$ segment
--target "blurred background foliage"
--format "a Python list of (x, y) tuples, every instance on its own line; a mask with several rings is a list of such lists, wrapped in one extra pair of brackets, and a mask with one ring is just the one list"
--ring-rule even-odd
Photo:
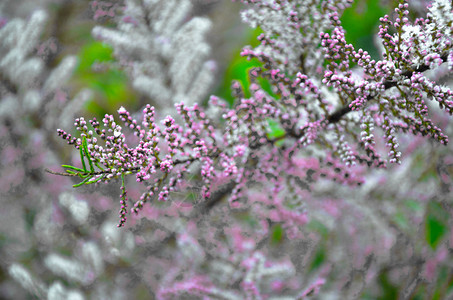
[[(74, 76), (74, 81), (79, 88), (90, 87), (96, 92), (95, 98), (86, 105), (87, 114), (95, 116), (102, 116), (106, 113), (114, 113), (117, 107), (128, 106), (132, 111), (145, 103), (137, 98), (141, 97), (135, 93), (127, 81), (127, 76), (118, 68), (114, 67), (116, 61), (109, 46), (96, 41), (92, 39), (89, 26), (75, 26), (67, 32), (68, 37), (74, 44), (77, 40), (81, 45), (78, 55), (80, 62)], [(262, 32), (260, 28), (251, 29), (239, 23), (238, 13), (240, 6), (228, 3), (230, 0), (216, 1), (216, 6), (211, 6), (207, 12), (209, 17), (213, 20), (213, 31), (210, 35), (215, 37), (215, 42), (212, 50), (214, 58), (220, 67), (216, 82), (212, 89), (212, 93), (224, 99), (231, 105), (235, 102), (230, 89), (232, 81), (237, 81), (242, 85), (246, 97), (250, 97), (249, 89), (250, 81), (247, 74), (251, 68), (263, 66), (257, 59), (248, 60), (240, 55), (241, 50), (244, 45), (250, 45), (255, 48), (259, 43), (257, 38)], [(359, 0), (346, 10), (341, 20), (346, 32), (347, 40), (357, 48), (361, 48), (368, 51), (374, 59), (379, 58), (378, 50), (373, 39), (374, 33), (378, 32), (379, 18), (385, 14), (389, 14), (395, 1), (388, 2), (377, 0)], [(270, 85), (265, 79), (260, 79), (261, 86), (270, 94), (274, 96)], [(215, 20), (220, 18), (220, 12), (227, 9), (235, 12), (229, 13), (230, 17), (226, 19), (223, 13), (220, 26)], [(112, 66), (107, 68), (100, 66), (98, 70), (93, 66), (103, 63)], [(111, 20), (103, 19), (103, 23), (108, 26), (113, 26)], [(207, 99), (200, 99), (200, 103), (206, 103)], [(198, 11), (203, 11), (203, 7), (198, 7)], [(221, 58), (218, 54), (220, 51), (223, 55)], [(237, 33), (230, 32), (233, 30)]]
[(361, 48), (369, 52), (369, 53), (373, 59), (379, 59), (379, 51), (373, 39), (378, 30), (379, 24), (380, 26), (379, 18), (390, 13), (394, 3), (384, 3), (384, 1), (376, 0), (362, 0), (360, 1), (354, 1), (353, 5), (345, 11), (341, 18), (342, 24), (346, 32), (346, 38), (349, 43), (353, 44), (356, 50)]
[[(137, 110), (137, 95), (130, 86), (126, 74), (121, 70), (113, 65), (115, 61), (112, 48), (107, 45), (97, 41), (90, 40), (82, 48), (79, 53), (79, 63), (74, 75), (74, 83), (81, 88), (87, 87), (95, 92), (93, 100), (88, 102), (86, 106), (87, 113), (96, 116), (100, 117), (106, 114), (110, 114), (118, 108), (122, 106), (130, 107)], [(111, 63), (113, 67), (104, 67)]]
[[(146, 101), (131, 88), (127, 75), (118, 66), (111, 47), (94, 40), (91, 36), (91, 28), (95, 25), (87, 1), (66, 1), (61, 4), (52, 4), (50, 10), (55, 19), (53, 23), (55, 27), (49, 31), (51, 36), (55, 36), (64, 47), (55, 60), (69, 53), (76, 54), (80, 60), (72, 79), (73, 95), (86, 86), (95, 92), (93, 97), (86, 105), (81, 115), (100, 118), (106, 113), (114, 114), (120, 106), (125, 106), (131, 111), (137, 111)], [(219, 65), (217, 81), (211, 93), (225, 99), (231, 106), (234, 101), (230, 87), (233, 80), (238, 81), (244, 89), (246, 98), (251, 96), (248, 90), (250, 83), (248, 75), (249, 69), (262, 65), (256, 60), (248, 60), (240, 56), (241, 46), (246, 45), (256, 46), (258, 42), (256, 38), (261, 32), (260, 28), (252, 30), (240, 24), (238, 13), (240, 6), (228, 0), (222, 0), (205, 12), (214, 21), (213, 31), (210, 35), (213, 47), (213, 57)], [(434, 252), (451, 234), (450, 217), (438, 199), (430, 199), (425, 203), (416, 199), (406, 198), (398, 205), (390, 222), (410, 236), (416, 236), (420, 233), (419, 228), (411, 227), (413, 216), (420, 216), (422, 220), (424, 244), (417, 247), (427, 246)], [(379, 18), (385, 14), (389, 14), (397, 1), (362, 0), (354, 2), (351, 8), (347, 9), (341, 19), (346, 32), (347, 40), (357, 48), (366, 49), (374, 59), (379, 58), (379, 51), (373, 39), (374, 35), (378, 30)], [(418, 175), (414, 184), (432, 182), (435, 188), (442, 189), (442, 175), (434, 156), (427, 160), (425, 158), (428, 154), (424, 148), (416, 152), (411, 166), (413, 173)], [(453, 289), (453, 273), (445, 264), (437, 269), (436, 285), (434, 291), (428, 291), (427, 284), (420, 284), (414, 292), (412, 299), (441, 299)], [(310, 273), (321, 266), (329, 256), (327, 242), (334, 234), (319, 220), (314, 219), (307, 226), (307, 230), (318, 235), (321, 241), (317, 250), (313, 255), (310, 267)], [(380, 288), (379, 297), (375, 298), (376, 292), (367, 290), (361, 299), (399, 299), (399, 287), (392, 280), (392, 269), (382, 269), (377, 276)], [(271, 228), (270, 243), (273, 247), (279, 247), (285, 240), (285, 229), (277, 224)], [(270, 132), (268, 137), (277, 138), (284, 133), (275, 123), (269, 122)], [(267, 81), (261, 80), (262, 87), (273, 96), (271, 88)], [(30, 212), (25, 218), (28, 224), (33, 224), (34, 213)], [(107, 26), (113, 26), (112, 20), (105, 18), (98, 21)], [(8, 242), (0, 233), (0, 246)], [(383, 194), (376, 194), (375, 198), (385, 201)], [(447, 174), (452, 175), (453, 168), (450, 164)], [(229, 8), (228, 15), (221, 12)], [(200, 103), (205, 103), (207, 99), (200, 99)]]

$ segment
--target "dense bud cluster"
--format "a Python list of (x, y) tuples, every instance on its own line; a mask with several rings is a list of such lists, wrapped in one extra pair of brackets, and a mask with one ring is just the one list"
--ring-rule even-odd
[[(190, 17), (191, 2), (187, 0), (126, 0), (123, 7), (108, 1), (91, 1), (94, 19), (112, 18), (117, 27), (95, 26), (93, 36), (111, 45), (116, 59), (112, 64), (125, 72), (134, 89), (158, 105), (145, 104), (138, 115), (121, 106), (115, 115), (106, 114), (101, 120), (78, 117), (74, 123), (76, 134), (68, 132), (63, 113), (49, 125), (59, 124), (58, 135), (77, 150), (81, 160), (74, 165), (62, 165), (66, 173), (48, 172), (78, 179), (74, 187), (91, 185), (102, 191), (101, 183), (118, 184), (119, 203), (114, 213), (119, 214), (118, 231), (105, 216), (112, 207), (99, 194), (87, 195), (93, 207), (66, 192), (56, 196), (33, 230), (38, 231), (51, 216), (59, 224), (70, 224), (70, 233), (64, 243), (78, 250), (65, 257), (49, 246), (43, 264), (65, 283), (55, 280), (47, 284), (34, 277), (19, 263), (8, 266), (10, 275), (39, 298), (57, 299), (85, 293), (104, 299), (126, 287), (145, 286), (150, 298), (163, 299), (197, 298), (212, 299), (306, 299), (317, 293), (320, 299), (355, 299), (365, 290), (369, 298), (379, 294), (387, 275), (399, 283), (402, 298), (410, 298), (416, 287), (434, 286), (437, 266), (450, 267), (453, 235), (447, 239), (447, 228), (431, 234), (430, 228), (451, 227), (451, 204), (453, 159), (452, 155), (433, 151), (435, 143), (425, 143), (428, 138), (446, 148), (451, 130), (447, 125), (453, 110), (453, 92), (447, 84), (453, 68), (453, 15), (451, 1), (432, 1), (424, 18), (412, 19), (410, 1), (400, 0), (392, 13), (381, 18), (376, 40), (381, 48), (377, 57), (349, 42), (340, 16), (354, 1), (346, 0), (277, 1), (267, 0), (243, 0), (242, 20), (253, 28), (260, 27), (259, 46), (242, 48), (241, 56), (259, 63), (249, 69), (247, 90), (236, 80), (230, 87), (235, 101), (230, 105), (219, 97), (211, 96), (206, 106), (200, 104), (213, 80), (214, 63), (208, 60), (209, 48), (204, 38), (211, 21), (203, 17)], [(73, 56), (63, 60), (47, 79), (37, 80), (45, 66), (31, 54), (32, 45), (24, 40), (28, 37), (35, 45), (46, 16), (42, 11), (35, 13), (27, 24), (17, 19), (0, 26), (0, 52), (6, 54), (0, 60), (0, 86), (9, 96), (0, 106), (3, 117), (10, 103), (20, 100), (25, 120), (34, 119), (24, 112), (58, 97), (60, 87), (76, 64)], [(424, 149), (430, 165), (427, 172), (419, 170)], [(48, 242), (57, 245), (57, 235), (48, 234)], [(118, 284), (111, 292), (104, 280)], [(419, 239), (420, 231), (426, 231), (427, 241)], [(5, 117), (5, 125), (20, 121)]]

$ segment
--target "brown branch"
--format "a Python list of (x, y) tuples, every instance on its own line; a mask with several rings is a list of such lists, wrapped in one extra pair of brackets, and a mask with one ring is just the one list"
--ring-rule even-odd
[(77, 173), (75, 174), (66, 173), (56, 172), (49, 169), (45, 168), (45, 172), (55, 175), (62, 176), (74, 177), (79, 175)]
[(352, 110), (349, 105), (349, 104), (344, 106), (335, 112), (327, 116), (327, 118), (326, 118), (329, 123), (336, 123), (340, 121), (343, 116), (352, 111)]
[[(347, 104), (335, 112), (331, 114), (326, 117), (329, 123), (336, 123), (341, 120), (342, 117), (348, 113), (352, 111), (352, 109), (348, 106), (351, 104)], [(428, 65), (424, 64), (417, 67), (411, 68), (411, 70), (407, 70), (400, 75), (409, 78), (413, 75), (412, 74), (416, 72), (421, 73), (426, 71), (430, 69)], [(383, 83), (385, 91), (397, 85), (397, 82), (388, 80)], [(446, 53), (441, 56), (441, 58), (443, 62), (447, 62), (448, 58), (448, 54)], [(367, 97), (368, 102), (369, 100), (373, 99), (372, 95)]]
[(219, 203), (220, 203), (223, 198), (228, 195), (231, 191), (237, 184), (236, 182), (232, 181), (230, 181), (230, 182), (224, 185), (219, 189), (212, 194), (206, 201), (202, 203), (196, 211), (194, 211), (194, 216), (202, 215), (206, 213)]
[[(78, 174), (85, 175), (90, 175), (94, 176), (107, 174), (111, 174), (111, 172), (110, 170), (106, 170), (93, 172), (75, 173), (76, 174), (66, 173), (57, 172), (47, 169), (46, 167), (45, 171), (51, 174), (56, 175), (63, 176), (76, 177), (80, 175)], [(127, 170), (124, 170), (124, 172), (134, 172), (139, 170), (140, 169), (139, 167), (135, 167)]]
[[(219, 190), (217, 194), (212, 196), (204, 205), (199, 212), (204, 213), (208, 211), (218, 203), (219, 203), (222, 198), (236, 185), (234, 182), (230, 182)], [(340, 109), (329, 115), (326, 118), (329, 124), (333, 124), (338, 122), (347, 114), (352, 111), (349, 104), (340, 108)], [(267, 144), (273, 144), (288, 137), (299, 138), (303, 136), (304, 132), (296, 133), (292, 127), (286, 134), (280, 137), (273, 139), (267, 139)], [(428, 70), (429, 66), (423, 65), (403, 73), (402, 72), (402, 76), (411, 77), (414, 72), (422, 72)], [(392, 87), (396, 86), (397, 83), (393, 81), (387, 81), (383, 83), (386, 90)], [(445, 63), (447, 60), (447, 54), (441, 57)], [(259, 148), (259, 145), (254, 145), (253, 149)], [(374, 99), (370, 95), (367, 100)]]
[[(231, 180), (230, 182), (222, 186), (207, 200), (201, 204), (197, 210), (195, 210), (192, 216), (197, 216), (202, 215), (208, 212), (221, 201), (224, 197), (230, 193), (233, 188), (238, 184)], [(347, 114), (352, 111), (348, 104), (340, 108), (340, 109), (329, 115), (325, 118), (330, 125), (338, 122)], [(303, 136), (304, 132), (296, 133), (292, 127), (286, 134), (275, 139), (267, 139), (267, 144), (272, 144), (287, 137), (299, 138)], [(425, 65), (420, 65), (422, 66), (404, 72), (401, 76), (411, 77), (414, 72), (423, 72), (429, 69), (429, 66)], [(45, 171), (51, 174), (63, 176), (69, 176), (71, 177), (78, 176), (78, 174), (74, 174), (55, 172), (45, 168)], [(195, 158), (192, 157), (184, 160), (174, 160), (174, 165), (181, 164), (195, 161)], [(397, 83), (393, 81), (384, 81), (384, 87), (386, 90), (397, 85)], [(97, 175), (108, 174), (110, 171), (98, 171), (100, 172), (86, 173), (94, 176)], [(209, 155), (215, 158), (220, 154), (217, 150)], [(447, 61), (448, 55), (444, 54), (441, 58), (445, 63)], [(137, 167), (128, 171), (137, 171), (141, 168)], [(251, 148), (256, 149), (260, 147), (260, 145), (255, 145)], [(370, 95), (367, 100), (374, 99)]]

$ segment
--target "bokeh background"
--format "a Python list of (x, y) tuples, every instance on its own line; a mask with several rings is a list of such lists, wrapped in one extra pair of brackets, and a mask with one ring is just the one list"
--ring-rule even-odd
[[(45, 168), (59, 170), (61, 164), (77, 161), (77, 153), (56, 136), (56, 129), (62, 127), (70, 132), (75, 115), (101, 119), (104, 114), (114, 114), (121, 105), (132, 112), (139, 111), (147, 102), (163, 110), (162, 104), (136, 91), (114, 55), (112, 47), (93, 38), (91, 32), (94, 26), (115, 27), (114, 16), (120, 13), (122, 1), (104, 1), (107, 15), (96, 16), (95, 1), (45, 0), (3, 0), (0, 4), (0, 29), (15, 18), (28, 19), (38, 8), (47, 11), (47, 20), (29, 56), (39, 57), (44, 63), (41, 74), (28, 89), (10, 80), (4, 69), (0, 69), (0, 176), (0, 299), (64, 299), (107, 299), (154, 299), (157, 277), (141, 266), (145, 260), (148, 265), (165, 267), (164, 260), (156, 263), (159, 252), (177, 249), (174, 240), (160, 237), (165, 234), (154, 223), (138, 222), (122, 230), (116, 229), (119, 190), (114, 185), (73, 189), (71, 180), (46, 173)], [(405, 152), (402, 166), (369, 173), (369, 183), (356, 190), (326, 182), (317, 186), (313, 193), (320, 200), (338, 203), (329, 214), (311, 220), (304, 230), (315, 242), (306, 251), (306, 274), (316, 274), (330, 261), (351, 261), (347, 270), (332, 271), (326, 291), (320, 299), (349, 299), (336, 297), (342, 293), (351, 299), (447, 299), (453, 291), (452, 253), (453, 241), (452, 197), (453, 155), (451, 146), (443, 147), (422, 137), (403, 137)], [(233, 104), (230, 87), (233, 80), (239, 80), (246, 91), (249, 84), (247, 71), (260, 63), (256, 61), (248, 61), (240, 56), (241, 46), (256, 45), (260, 29), (252, 30), (241, 23), (239, 13), (242, 4), (226, 0), (192, 0), (193, 8), (188, 18), (203, 16), (212, 20), (212, 26), (205, 39), (211, 48), (209, 58), (216, 62), (215, 80), (205, 98), (199, 101), (204, 104), (212, 93)], [(373, 58), (379, 58), (379, 48), (375, 37), (381, 16), (390, 12), (396, 1), (359, 0), (341, 17), (348, 39), (354, 46), (368, 50)], [(29, 90), (42, 90), (46, 77), (69, 55), (75, 56), (77, 63), (64, 86), (57, 86), (37, 105), (27, 102), (30, 97)], [(284, 228), (276, 224), (273, 228), (268, 246), (271, 253), (297, 253), (297, 244), (288, 238)], [(411, 18), (426, 14), (423, 1), (413, 1)], [(361, 278), (361, 260), (376, 263), (368, 278)], [(437, 120), (452, 137), (453, 126), (446, 116), (439, 113)], [(253, 224), (253, 215), (239, 217), (247, 224)], [(1, 54), (5, 55), (8, 45), (0, 39)], [(185, 200), (197, 195), (181, 195)], [(73, 103), (69, 111), (64, 108)]]

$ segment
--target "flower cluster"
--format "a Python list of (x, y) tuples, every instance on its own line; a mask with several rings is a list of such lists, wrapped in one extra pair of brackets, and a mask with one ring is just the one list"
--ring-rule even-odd
[[(426, 77), (422, 72), (434, 68), (447, 61), (451, 48), (451, 33), (445, 33), (444, 16), (438, 12), (440, 3), (429, 8), (430, 12), (427, 19), (417, 19), (412, 25), (408, 18), (408, 3), (402, 2), (395, 10), (396, 17), (394, 22), (390, 21), (390, 16), (385, 16), (380, 19), (381, 23), (379, 34), (382, 40), (385, 51), (382, 61), (373, 60), (367, 52), (360, 49), (356, 51), (352, 45), (347, 43), (345, 39), (345, 34), (337, 14), (332, 14), (331, 19), (335, 27), (331, 34), (325, 33), (320, 34), (325, 53), (325, 57), (329, 64), (324, 76), (323, 83), (336, 88), (344, 104), (348, 105), (350, 110), (359, 112), (360, 126), (367, 130), (363, 133), (362, 143), (366, 143), (366, 150), (369, 158), (377, 157), (374, 150), (370, 145), (374, 144), (374, 131), (370, 125), (376, 125), (382, 129), (386, 145), (390, 148), (389, 152), (390, 162), (399, 163), (401, 154), (396, 135), (398, 130), (415, 134), (429, 135), (443, 144), (448, 143), (448, 137), (429, 119), (427, 100), (434, 100), (451, 115), (453, 111), (453, 93), (450, 88), (440, 85)], [(350, 64), (357, 64), (362, 70), (351, 70)], [(443, 4), (442, 9), (451, 9), (451, 4)], [(361, 78), (354, 78), (354, 72), (360, 72)], [(396, 33), (390, 35), (391, 29)]]
[[(451, 7), (442, 2), (430, 6), (428, 18), (409, 21), (408, 4), (403, 0), (395, 10), (394, 17), (382, 17), (379, 34), (384, 51), (380, 60), (373, 60), (368, 52), (347, 43), (339, 16), (350, 1), (328, 1), (315, 5), (301, 6), (288, 1), (242, 1), (253, 7), (243, 13), (243, 19), (253, 27), (259, 26), (265, 31), (259, 38), (261, 45), (254, 49), (245, 47), (241, 54), (250, 59), (258, 59), (263, 65), (250, 70), (249, 99), (238, 82), (231, 86), (237, 101), (231, 109), (221, 100), (212, 95), (209, 104), (211, 110), (209, 114), (196, 104), (190, 107), (177, 103), (178, 118), (166, 117), (158, 125), (153, 107), (145, 106), (141, 125), (122, 107), (117, 111), (123, 124), (117, 124), (112, 116), (105, 115), (103, 130), (94, 119), (90, 130), (83, 119), (76, 120), (77, 129), (81, 132), (80, 138), (70, 141), (80, 150), (82, 162), (87, 159), (91, 169), (67, 170), (75, 176), (81, 176), (88, 183), (100, 180), (106, 182), (115, 177), (122, 177), (120, 227), (125, 224), (126, 207), (125, 176), (135, 174), (136, 181), (146, 184), (146, 189), (131, 211), (137, 212), (153, 199), (174, 199), (177, 192), (187, 193), (193, 185), (201, 189), (203, 209), (192, 210), (192, 214), (210, 210), (226, 195), (231, 209), (253, 211), (260, 223), (263, 240), (270, 232), (269, 224), (279, 224), (291, 240), (303, 239), (304, 226), (316, 215), (310, 193), (317, 189), (317, 183), (330, 180), (353, 186), (364, 184), (364, 166), (385, 167), (388, 163), (401, 163), (401, 147), (398, 141), (398, 132), (427, 135), (445, 145), (449, 139), (429, 117), (430, 110), (428, 100), (435, 100), (442, 109), (452, 114), (453, 91), (429, 78), (424, 72), (449, 62), (451, 47), (445, 18)], [(174, 282), (180, 271), (168, 274), (174, 283), (159, 291), (160, 298), (185, 295), (234, 298), (240, 294), (223, 292), (211, 277), (182, 275), (185, 280)], [(270, 294), (259, 281), (267, 271), (257, 271), (265, 262), (260, 253), (246, 250), (248, 254), (240, 264), (246, 272), (240, 277), (243, 296), (255, 298)], [(300, 292), (300, 298), (318, 289), (325, 282), (321, 271), (310, 288)], [(128, 128), (135, 135), (137, 146), (129, 147), (123, 127)], [(188, 239), (185, 244), (203, 251), (197, 240)], [(269, 91), (259, 85), (265, 79), (273, 88)], [(198, 241), (215, 244), (219, 242), (206, 237)], [(330, 204), (323, 208), (336, 216), (335, 210)], [(240, 247), (254, 249), (256, 240)], [(382, 158), (383, 147), (388, 147), (388, 159)], [(60, 129), (59, 134), (67, 140), (69, 135)], [(188, 180), (198, 176), (201, 184)], [(356, 212), (363, 216), (369, 212)], [(300, 30), (309, 27), (317, 30)], [(291, 270), (289, 266), (278, 269)], [(100, 137), (99, 143), (94, 133)]]
[[(183, 127), (176, 123), (172, 117), (168, 116), (163, 120), (161, 125), (155, 121), (154, 108), (148, 105), (143, 109), (143, 118), (141, 124), (132, 118), (127, 110), (122, 106), (118, 112), (125, 127), (130, 129), (139, 140), (137, 146), (131, 148), (126, 141), (126, 135), (120, 125), (115, 122), (112, 115), (106, 115), (103, 120), (104, 129), (100, 129), (100, 123), (95, 119), (89, 121), (93, 129), (89, 129), (87, 123), (84, 118), (77, 118), (75, 124), (77, 130), (81, 133), (79, 138), (74, 138), (63, 130), (58, 130), (59, 135), (77, 148), (80, 152), (84, 169), (68, 166), (68, 173), (82, 176), (86, 184), (102, 181), (106, 182), (114, 178), (123, 177), (122, 198), (125, 199), (124, 180), (125, 175), (134, 174), (137, 182), (152, 182), (133, 207), (134, 213), (142, 209), (144, 204), (157, 195), (158, 199), (162, 201), (166, 200), (171, 192), (185, 179), (188, 165), (198, 160), (203, 162), (204, 197), (210, 197), (210, 182), (214, 175), (212, 160), (218, 154), (216, 135), (210, 121), (198, 107), (187, 108), (183, 104), (179, 104), (176, 108), (187, 125)], [(122, 199), (121, 225), (124, 223), (127, 203)], [(224, 173), (227, 178), (230, 174), (229, 166), (224, 165)]]
[[(58, 135), (76, 149), (81, 161), (62, 166), (66, 173), (49, 172), (68, 176), (84, 195), (62, 192), (71, 185), (34, 179), (40, 159), (32, 159), (40, 148), (44, 156), (58, 158), (50, 148), (57, 145), (49, 138), (42, 138), (57, 122), (62, 129), (75, 111), (73, 101), (60, 111), (61, 88), (75, 64), (73, 56), (65, 59), (52, 71), (32, 55), (41, 32), (46, 14), (39, 10), (27, 21), (9, 20), (0, 29), (0, 45), (1, 137), (12, 145), (0, 143), (3, 158), (1, 191), (7, 190), (8, 211), (1, 218), (7, 240), (0, 250), (6, 258), (0, 266), (29, 293), (41, 299), (130, 298), (178, 299), (183, 298), (236, 299), (304, 299), (314, 296), (323, 299), (385, 298), (392, 280), (391, 293), (398, 287), (400, 298), (415, 298), (426, 291), (441, 298), (450, 298), (453, 238), (451, 234), (453, 158), (447, 136), (451, 134), (452, 90), (447, 86), (453, 66), (451, 44), (452, 4), (441, 0), (433, 1), (425, 18), (412, 19), (411, 2), (401, 0), (392, 14), (381, 18), (377, 41), (382, 47), (379, 59), (349, 43), (341, 21), (342, 12), (353, 2), (346, 0), (301, 1), (243, 0), (243, 21), (262, 30), (257, 48), (245, 47), (241, 55), (259, 62), (249, 70), (250, 86), (245, 91), (239, 82), (231, 83), (235, 102), (231, 105), (212, 95), (207, 106), (197, 105), (213, 78), (203, 37), (208, 25), (207, 18), (189, 18), (190, 1), (145, 1), (125, 0), (123, 12), (115, 17), (117, 28), (95, 27), (92, 35), (113, 46), (119, 67), (127, 72), (134, 88), (160, 105), (144, 105), (140, 115), (119, 107), (116, 116), (107, 114), (101, 120), (78, 118), (74, 122), (76, 134), (59, 128)], [(96, 18), (114, 15), (115, 4), (105, 1), (91, 1)], [(163, 105), (179, 102), (170, 117), (160, 112)], [(13, 118), (6, 104), (22, 107)], [(120, 184), (118, 191), (100, 183)], [(17, 285), (7, 280), (0, 288), (8, 287)], [(108, 199), (119, 197), (119, 206)], [(29, 188), (23, 192), (15, 187), (19, 185)], [(62, 161), (71, 159), (57, 152)]]
[[(325, 148), (335, 164), (338, 158), (339, 170), (346, 170), (341, 165), (347, 166), (366, 163), (370, 166), (385, 166), (386, 162), (376, 148), (376, 137), (380, 135), (388, 149), (389, 163), (401, 163), (397, 136), (399, 130), (416, 134), (429, 135), (444, 144), (448, 142), (446, 135), (429, 119), (427, 99), (433, 99), (451, 115), (453, 93), (448, 87), (437, 84), (421, 73), (433, 66), (431, 61), (417, 61), (413, 57), (421, 55), (402, 38), (413, 25), (409, 25), (407, 5), (404, 1), (395, 10), (395, 23), (387, 15), (381, 19), (380, 35), (386, 52), (382, 60), (374, 61), (366, 51), (358, 50), (346, 42), (339, 16), (341, 5), (327, 4), (323, 7), (330, 22), (328, 27), (324, 18), (314, 19), (332, 32), (318, 34), (323, 48), (316, 48), (316, 40), (307, 48), (323, 54), (325, 70), (320, 73), (321, 66), (307, 73), (303, 70), (291, 77), (291, 69), (285, 65), (295, 66), (291, 61), (284, 63), (271, 55), (279, 52), (273, 47), (284, 42), (269, 43), (274, 46), (242, 51), (244, 56), (259, 58), (265, 66), (250, 70), (250, 98), (240, 98), (232, 109), (225, 107), (217, 97), (211, 97), (210, 105), (218, 108), (222, 121), (215, 120), (215, 116), (209, 116), (196, 104), (190, 108), (181, 103), (175, 106), (182, 122), (178, 124), (170, 115), (164, 119), (161, 128), (155, 120), (154, 108), (148, 106), (144, 109), (142, 125), (138, 124), (123, 107), (118, 111), (120, 118), (139, 140), (136, 147), (129, 147), (121, 126), (115, 122), (113, 116), (106, 115), (103, 121), (105, 128), (101, 130), (96, 120), (91, 121), (94, 130), (89, 130), (83, 118), (77, 119), (75, 125), (82, 135), (76, 140), (60, 129), (59, 134), (80, 149), (82, 160), (87, 159), (92, 169), (77, 170), (86, 183), (108, 180), (134, 173), (137, 181), (147, 183), (147, 189), (134, 205), (133, 211), (136, 212), (155, 196), (160, 200), (165, 200), (195, 171), (200, 173), (203, 182), (202, 193), (205, 199), (211, 197), (211, 188), (230, 181), (235, 183), (229, 202), (240, 206), (242, 191), (248, 186), (282, 176), (295, 162), (304, 151), (313, 151), (322, 166), (326, 161), (325, 154), (319, 153), (320, 146)], [(413, 44), (421, 44), (420, 38), (426, 35), (437, 35), (442, 41), (426, 47), (424, 54), (434, 57), (433, 53), (440, 53), (438, 59), (446, 62), (451, 45), (446, 37), (443, 41), (445, 20), (438, 22), (440, 6), (433, 5), (427, 19), (417, 19), (414, 24), (424, 24), (431, 32), (411, 38)], [(303, 9), (285, 2), (276, 7), (263, 3), (256, 4), (256, 10), (271, 12), (276, 15), (290, 15), (289, 22), (294, 22), (295, 9)], [(361, 183), (360, 175), (343, 174), (339, 180), (352, 183)], [(265, 91), (258, 83), (258, 77), (269, 81), (273, 88), (272, 92)], [(273, 137), (270, 129), (271, 121), (282, 133)], [(311, 65), (320, 58), (306, 56), (303, 64)], [(286, 29), (296, 35), (299, 29), (285, 25)], [(269, 190), (272, 194), (282, 188), (274, 184)], [(258, 18), (254, 22), (266, 27), (267, 21)], [(319, 171), (320, 175), (336, 178), (328, 172)], [(98, 141), (94, 134), (98, 135), (103, 142)], [(396, 31), (392, 36), (390, 26)], [(241, 96), (240, 86), (235, 86)], [(333, 162), (327, 162), (329, 168)]]

